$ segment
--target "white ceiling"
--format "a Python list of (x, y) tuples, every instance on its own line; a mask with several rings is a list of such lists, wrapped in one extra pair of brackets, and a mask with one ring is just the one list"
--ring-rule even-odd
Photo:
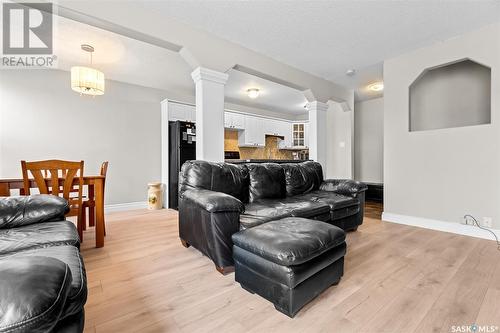
[(55, 38), (55, 53), (58, 58), (58, 68), (69, 71), (72, 66), (89, 64), (89, 54), (81, 50), (81, 44), (91, 44), (95, 49), (93, 56), (93, 67), (103, 71), (107, 79), (160, 89), (183, 95), (192, 95), (194, 91), (194, 84), (190, 75), (191, 69), (178, 53), (104, 30), (58, 16), (56, 23)]
[[(81, 50), (81, 44), (91, 44), (95, 49), (93, 56), (93, 67), (103, 71), (108, 79), (159, 89), (183, 95), (189, 96), (194, 94), (194, 83), (191, 77), (191, 69), (178, 53), (117, 34), (62, 17), (58, 17), (56, 24), (55, 43), (55, 53), (58, 58), (58, 69), (69, 71), (72, 66), (89, 64), (89, 54)], [(225, 90), (226, 100), (231, 103), (287, 114), (293, 116), (302, 115), (306, 112), (304, 108), (306, 100), (303, 94), (299, 91), (252, 75), (234, 70), (229, 70), (229, 77)], [(260, 96), (256, 99), (250, 99), (245, 92), (250, 88), (260, 88)]]
[[(225, 88), (226, 99), (228, 102), (246, 105), (251, 107), (260, 108), (272, 111), (291, 114), (295, 116), (304, 114), (306, 111), (304, 107), (307, 101), (304, 95), (301, 91), (297, 90), (245, 73), (233, 69), (228, 72), (229, 78)], [(250, 88), (255, 88), (259, 89), (259, 97), (255, 99), (249, 99), (246, 91)]]
[[(168, 15), (293, 66), (351, 88), (359, 88), (382, 78), (382, 61), (411, 50), (443, 40), (500, 20), (500, 1), (496, 0), (412, 1), (408, 0), (394, 1), (208, 1), (193, 0), (188, 1), (146, 1), (142, 4), (148, 8)], [(352, 68), (358, 71), (354, 77), (345, 76), (345, 72)], [(358, 90), (358, 98), (369, 98), (374, 96)]]

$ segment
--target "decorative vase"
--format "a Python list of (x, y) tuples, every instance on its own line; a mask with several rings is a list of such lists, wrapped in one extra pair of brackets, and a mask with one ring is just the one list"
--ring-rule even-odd
[(153, 210), (163, 209), (162, 208), (163, 201), (162, 194), (162, 184), (160, 183), (154, 182), (148, 184), (148, 209)]

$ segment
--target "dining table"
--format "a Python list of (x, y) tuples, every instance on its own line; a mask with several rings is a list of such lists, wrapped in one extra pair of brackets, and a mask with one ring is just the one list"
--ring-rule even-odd
[[(105, 233), (104, 222), (104, 186), (105, 176), (97, 175), (96, 176), (91, 175), (87, 176), (83, 176), (83, 185), (88, 187), (88, 200), (94, 200), (95, 204), (95, 217), (92, 209), (89, 210), (89, 222), (95, 218), (96, 248), (104, 247), (104, 237)], [(11, 190), (19, 190), (21, 194), (24, 192), (24, 182), (22, 178), (18, 179), (12, 178), (14, 179), (0, 179), (0, 196), (11, 196)], [(30, 188), (37, 188), (37, 185), (34, 179), (30, 179)], [(73, 182), (74, 187), (78, 185), (79, 179), (75, 178)], [(62, 177), (61, 182), (62, 184)]]

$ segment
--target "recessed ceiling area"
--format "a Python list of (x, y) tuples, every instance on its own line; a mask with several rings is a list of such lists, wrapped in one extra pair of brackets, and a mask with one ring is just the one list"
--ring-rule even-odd
[[(442, 41), (500, 20), (500, 1), (494, 0), (418, 1), (290, 1), (285, 4), (280, 1), (158, 1), (144, 2), (143, 6), (151, 10), (165, 14), (212, 33), (220, 37), (239, 44), (300, 69), (353, 89), (357, 89), (357, 99), (367, 99), (377, 96), (358, 89), (382, 78), (382, 64), (384, 60), (427, 45)], [(344, 74), (350, 69), (355, 69), (357, 74), (351, 77)]]
[[(79, 65), (88, 66), (90, 61), (89, 53), (81, 51), (81, 44), (91, 44), (95, 50), (93, 54), (93, 67), (103, 72), (107, 79), (159, 89), (186, 96), (194, 96), (194, 83), (191, 77), (191, 69), (178, 53), (169, 50), (63, 17), (57, 17), (55, 35), (55, 53), (58, 58), (58, 69), (69, 71), (72, 66)], [(306, 99), (301, 91), (233, 69), (228, 72), (229, 78), (225, 88), (226, 102), (285, 114), (293, 117), (305, 114)], [(248, 88), (259, 88), (259, 96), (254, 99), (248, 97), (247, 92)]]
[[(306, 111), (304, 107), (307, 101), (304, 95), (301, 91), (267, 80), (245, 73), (232, 69), (227, 72), (229, 76), (225, 89), (226, 100), (231, 103), (241, 104), (246, 106), (295, 115), (303, 115)], [(259, 89), (259, 96), (254, 99), (247, 96), (247, 89), (255, 88)]]
[(190, 95), (194, 94), (194, 84), (190, 75), (191, 69), (178, 53), (101, 29), (62, 17), (57, 17), (55, 33), (55, 54), (58, 58), (58, 69), (69, 71), (72, 66), (79, 65), (88, 65), (90, 60), (89, 54), (81, 50), (81, 44), (91, 44), (95, 50), (93, 54), (93, 66), (103, 72), (108, 79), (169, 91), (179, 94)]

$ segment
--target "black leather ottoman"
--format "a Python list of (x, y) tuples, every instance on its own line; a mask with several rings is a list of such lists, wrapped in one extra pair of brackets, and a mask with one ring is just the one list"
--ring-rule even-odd
[(256, 293), (272, 302), (277, 310), (292, 317), (306, 304), (330, 286), (338, 283), (343, 274), (344, 256), (346, 252), (345, 233), (342, 229), (324, 222), (294, 217), (290, 217), (270, 222), (238, 232), (231, 237), (234, 243), (233, 254), (235, 265), (235, 279), (245, 289), (252, 293)]

